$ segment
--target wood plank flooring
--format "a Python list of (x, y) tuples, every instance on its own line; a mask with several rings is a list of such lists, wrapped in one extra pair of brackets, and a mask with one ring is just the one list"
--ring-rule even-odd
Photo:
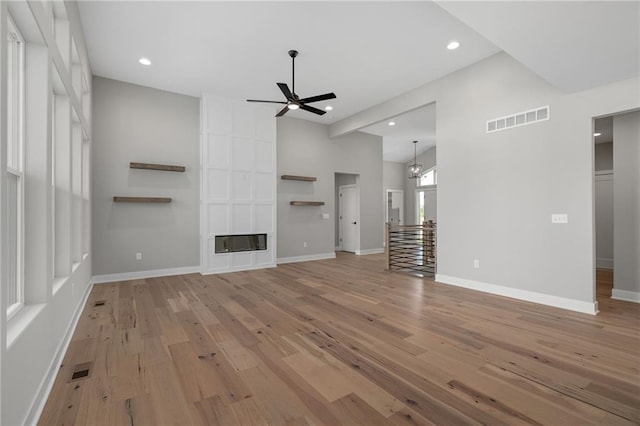
[[(434, 283), (414, 276), (385, 272), (383, 255), (361, 256), (339, 254), (337, 259), (284, 265), (271, 269), (207, 276), (197, 274), (96, 285), (91, 293), (39, 423), (45, 425), (270, 425), (405, 425), (510, 424), (585, 425), (592, 424), (619, 425), (640, 423), (640, 305), (608, 299), (606, 286), (599, 294), (602, 312), (595, 317)], [(598, 271), (598, 281), (607, 283), (607, 272)]]

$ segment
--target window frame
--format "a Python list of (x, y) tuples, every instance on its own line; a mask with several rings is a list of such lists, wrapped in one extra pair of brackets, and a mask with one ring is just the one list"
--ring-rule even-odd
[[(421, 173), (419, 178), (417, 179), (416, 180), (416, 184), (417, 188), (420, 188), (437, 186), (437, 166), (434, 166), (430, 168)], [(434, 173), (434, 184), (424, 185), (421, 184), (421, 181), (424, 176), (431, 172), (432, 170)]]
[[(17, 230), (16, 253), (16, 282), (9, 285), (16, 285), (16, 301), (7, 306), (7, 319), (13, 316), (25, 305), (24, 268), (25, 216), (24, 193), (24, 178), (25, 122), (25, 53), (26, 45), (25, 40), (10, 14), (7, 14), (7, 123), (7, 173), (16, 177), (16, 224)], [(11, 46), (14, 42), (18, 49)]]

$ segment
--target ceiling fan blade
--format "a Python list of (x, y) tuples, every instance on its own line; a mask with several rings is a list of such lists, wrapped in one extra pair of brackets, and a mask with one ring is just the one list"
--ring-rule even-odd
[(299, 102), (304, 103), (309, 103), (321, 101), (325, 100), (334, 99), (336, 98), (336, 95), (332, 92), (321, 95), (300, 99)]
[(283, 104), (287, 104), (287, 102), (283, 101), (277, 101), (263, 100), (259, 100), (247, 99), (247, 102), (253, 102), (270, 103)]
[(323, 110), (322, 110), (309, 106), (302, 104), (300, 104), (300, 109), (306, 110), (306, 111), (314, 113), (319, 115), (323, 115), (327, 112)]
[(276, 114), (275, 117), (280, 117), (286, 114), (289, 110), (288, 106), (286, 106)]
[(283, 83), (277, 83), (278, 86), (282, 92), (285, 96), (287, 100), (294, 100), (294, 97), (287, 84)]

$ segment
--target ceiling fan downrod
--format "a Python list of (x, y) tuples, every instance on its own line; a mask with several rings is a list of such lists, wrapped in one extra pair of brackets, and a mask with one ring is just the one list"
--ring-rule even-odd
[(292, 59), (292, 92), (293, 96), (297, 99), (298, 98), (295, 91), (295, 59), (298, 55), (298, 51), (296, 50), (289, 50), (288, 53), (289, 55)]

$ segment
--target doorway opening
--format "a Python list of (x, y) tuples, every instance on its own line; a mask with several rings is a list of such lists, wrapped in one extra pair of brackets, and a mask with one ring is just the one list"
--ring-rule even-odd
[(637, 260), (640, 256), (640, 165), (640, 110), (596, 118), (593, 120), (594, 162), (593, 176), (594, 182), (594, 261), (595, 265), (594, 296), (600, 310), (607, 310), (612, 299), (640, 302), (640, 267)]
[(360, 205), (358, 179), (358, 175), (354, 174), (340, 173), (335, 173), (336, 196), (337, 200), (336, 205), (337, 209), (336, 214), (337, 219), (336, 224), (336, 250), (358, 254), (360, 250)]
[(389, 223), (393, 226), (402, 225), (404, 224), (404, 190), (392, 189), (385, 189), (385, 223)]

